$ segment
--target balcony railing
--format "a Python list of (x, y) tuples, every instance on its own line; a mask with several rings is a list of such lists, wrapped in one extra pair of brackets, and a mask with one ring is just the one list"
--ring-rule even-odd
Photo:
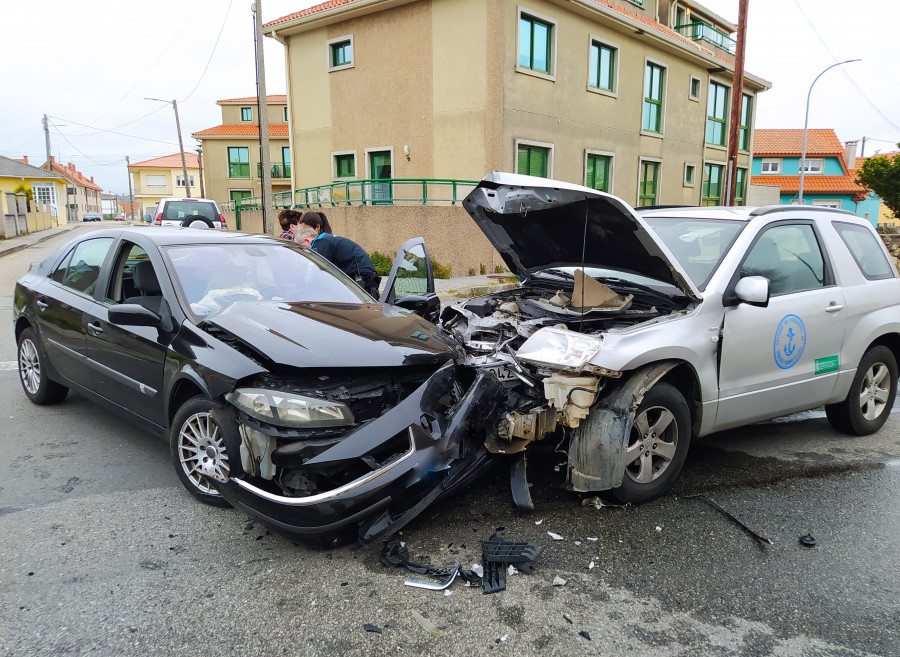
[(693, 22), (688, 24), (678, 25), (673, 29), (686, 37), (696, 41), (700, 40), (706, 41), (726, 50), (733, 55), (736, 51), (736, 41), (726, 34), (707, 24), (700, 22)]
[[(310, 209), (367, 205), (457, 205), (480, 181), (436, 179), (364, 179), (347, 181), (275, 193), (273, 197), (275, 207), (282, 208), (295, 207), (299, 209)], [(219, 204), (223, 210), (248, 210), (261, 208), (262, 196), (242, 198), (237, 209), (233, 200)]]
[[(291, 166), (288, 162), (284, 164), (271, 164), (271, 177), (274, 179), (290, 179), (291, 175)], [(257, 163), (257, 178), (262, 179), (262, 167), (261, 163)]]

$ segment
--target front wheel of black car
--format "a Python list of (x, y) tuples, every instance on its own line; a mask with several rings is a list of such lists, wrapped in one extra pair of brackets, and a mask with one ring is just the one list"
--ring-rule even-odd
[(223, 481), (227, 480), (230, 472), (229, 458), (222, 429), (213, 414), (216, 405), (206, 398), (198, 396), (190, 399), (179, 409), (173, 421), (170, 431), (170, 448), (172, 458), (178, 477), (189, 492), (202, 502), (214, 506), (226, 507), (230, 506), (203, 473)]
[(66, 397), (68, 388), (54, 381), (50, 380), (47, 374), (46, 359), (38, 338), (32, 328), (25, 328), (20, 335), (18, 342), (18, 368), (21, 384), (26, 395), (34, 404), (45, 405), (58, 403)]
[(889, 348), (879, 345), (870, 349), (863, 355), (847, 396), (844, 401), (826, 406), (826, 416), (833, 427), (839, 431), (853, 435), (868, 435), (880, 429), (889, 417), (897, 391), (898, 369), (895, 357)]
[(653, 386), (645, 395), (637, 410), (630, 433), (626, 440), (626, 460), (625, 473), (621, 486), (608, 492), (608, 496), (621, 503), (641, 503), (654, 499), (669, 489), (679, 473), (687, 455), (691, 436), (691, 424), (689, 408), (682, 394), (668, 383), (660, 382)]

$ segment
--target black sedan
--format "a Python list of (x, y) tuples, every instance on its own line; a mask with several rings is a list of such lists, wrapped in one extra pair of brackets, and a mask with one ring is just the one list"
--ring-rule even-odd
[(172, 459), (181, 481), (196, 498), (213, 505), (233, 504), (297, 541), (327, 545), (353, 531), (367, 544), (393, 533), (429, 504), (475, 474), (488, 461), (471, 419), (484, 415), (493, 385), (489, 379), (455, 366), (458, 346), (424, 317), (434, 318), (439, 307), (425, 245), (417, 237), (402, 246), (380, 303), (370, 298), (354, 281), (312, 251), (280, 239), (242, 233), (163, 228), (155, 231), (126, 228), (94, 232), (70, 242), (17, 281), (13, 311), (21, 382), (26, 395), (37, 405), (61, 402), (70, 388), (169, 441)]

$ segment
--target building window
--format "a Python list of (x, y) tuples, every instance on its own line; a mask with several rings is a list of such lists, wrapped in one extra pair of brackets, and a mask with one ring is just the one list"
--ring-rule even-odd
[(55, 186), (51, 183), (40, 183), (36, 182), (32, 184), (33, 197), (36, 203), (41, 204), (56, 204), (56, 195)]
[(708, 114), (706, 128), (706, 143), (725, 147), (727, 139), (727, 126), (726, 122), (728, 99), (728, 88), (715, 82), (711, 82), (709, 90), (708, 107)]
[(332, 39), (327, 42), (329, 58), (329, 71), (340, 70), (353, 67), (354, 63), (353, 56), (353, 37), (349, 35)]
[(519, 46), (519, 67), (550, 75), (551, 71), (551, 58), (553, 31), (553, 24), (523, 13), (520, 17)]
[(167, 180), (165, 175), (146, 175), (146, 183), (147, 187), (167, 187)]
[(285, 123), (286, 122), (288, 122), (288, 108), (285, 106), (283, 109), (283, 114)]
[(616, 49), (611, 46), (592, 40), (590, 49), (589, 72), (589, 86), (594, 89), (611, 92), (615, 92)]
[(761, 174), (780, 174), (781, 170), (781, 159), (762, 159), (761, 166)]
[(291, 164), (290, 147), (282, 147), (282, 160), (281, 165), (282, 169), (281, 174), (282, 172), (281, 178), (291, 178)]
[(655, 64), (647, 62), (645, 70), (643, 116), (643, 131), (660, 134), (662, 130), (663, 95), (664, 83), (664, 68)]
[(657, 205), (658, 184), (659, 170), (660, 166), (658, 162), (648, 161), (642, 161), (640, 165), (641, 169), (639, 185), (639, 205), (640, 207)]
[(823, 171), (823, 159), (812, 159), (806, 158), (806, 165), (801, 168), (804, 173), (815, 174), (821, 174)]
[(548, 178), (550, 174), (550, 162), (551, 148), (543, 146), (522, 143), (517, 144), (517, 173), (525, 175), (529, 175)]
[(750, 141), (750, 129), (752, 113), (752, 97), (746, 94), (742, 96), (741, 110), (738, 141), (739, 149), (745, 151), (749, 151)]
[(691, 100), (695, 100), (699, 101), (700, 95), (701, 83), (701, 79), (691, 76), (690, 80), (689, 97)]
[(242, 107), (240, 111), (241, 111), (241, 121), (252, 121), (252, 107)]
[(333, 179), (353, 179), (356, 175), (356, 152), (346, 152), (333, 154)]
[(230, 200), (235, 201), (239, 201), (242, 199), (251, 197), (251, 191), (247, 190), (230, 190), (229, 194)]
[(229, 178), (250, 178), (249, 151), (249, 147), (228, 147)]
[(612, 156), (600, 154), (586, 153), (585, 176), (585, 186), (594, 189), (605, 192), (609, 192), (611, 187), (610, 178), (612, 167)]
[(684, 176), (683, 185), (686, 187), (693, 187), (695, 184), (696, 169), (695, 165), (691, 164), (685, 164), (684, 171)]
[(393, 184), (389, 182), (392, 177), (392, 150), (382, 150), (366, 149), (368, 172), (368, 177), (373, 180), (388, 181), (384, 182), (374, 183), (368, 186), (368, 196), (373, 204), (393, 204)]
[[(184, 187), (184, 175), (176, 175), (176, 187)], [(190, 186), (193, 187), (195, 186), (195, 179), (193, 175), (189, 175)]]
[(742, 168), (738, 168), (736, 172), (736, 177), (734, 193), (734, 205), (741, 206), (746, 205), (747, 177), (747, 169)]
[(701, 199), (700, 206), (713, 206), (722, 205), (723, 178), (724, 166), (713, 164), (706, 164), (704, 167), (704, 176), (702, 184)]

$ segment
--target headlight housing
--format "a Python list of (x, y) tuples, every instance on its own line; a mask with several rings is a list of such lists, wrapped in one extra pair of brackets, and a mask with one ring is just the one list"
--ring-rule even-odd
[(264, 422), (280, 426), (300, 428), (313, 428), (354, 425), (354, 418), (350, 409), (342, 403), (299, 395), (276, 390), (253, 388), (240, 388), (226, 395), (226, 399), (236, 407), (250, 416)]
[(517, 352), (516, 357), (521, 360), (538, 365), (550, 365), (572, 371), (579, 371), (601, 350), (603, 343), (602, 338), (597, 338), (562, 329), (552, 328), (543, 328), (538, 331), (527, 340)]

